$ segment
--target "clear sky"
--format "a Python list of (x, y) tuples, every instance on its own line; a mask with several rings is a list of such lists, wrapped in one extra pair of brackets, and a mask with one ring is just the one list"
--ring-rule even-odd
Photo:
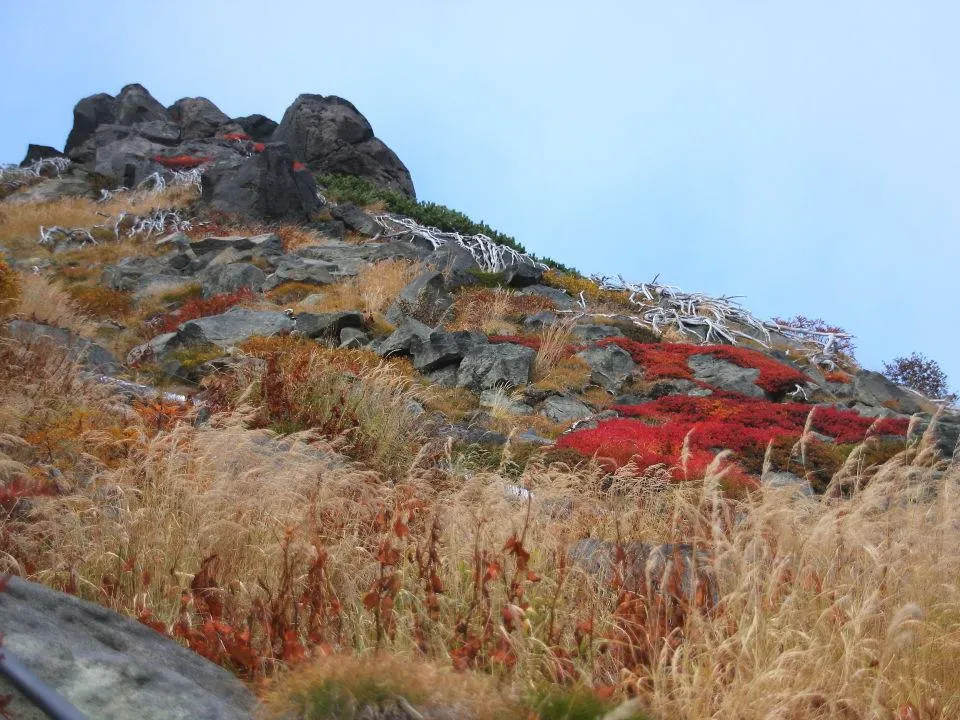
[(231, 116), (260, 112), (277, 120), (299, 92), (341, 95), (352, 101), (410, 169), (420, 198), (447, 204), (516, 237), (532, 251), (554, 257), (587, 273), (621, 274), (634, 281), (660, 277), (687, 290), (747, 296), (744, 303), (760, 317), (803, 313), (846, 327), (858, 336), (860, 363), (875, 370), (897, 355), (919, 351), (940, 362), (955, 389), (960, 388), (960, 346), (956, 328), (960, 274), (960, 81), (960, 2), (872, 0), (611, 2), (410, 0), (382, 2), (248, 2), (0, 0), (0, 41), (5, 61), (0, 96), (0, 161), (20, 161), (28, 141), (63, 147), (77, 99), (98, 91), (116, 93), (125, 83), (141, 82), (165, 105), (183, 96), (206, 95)]

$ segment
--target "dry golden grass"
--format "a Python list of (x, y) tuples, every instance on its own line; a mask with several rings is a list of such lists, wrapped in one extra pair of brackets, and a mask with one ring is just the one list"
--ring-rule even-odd
[(81, 309), (69, 292), (57, 283), (37, 274), (22, 275), (20, 297), (13, 314), (21, 318), (54, 325), (84, 335), (89, 335), (91, 331), (90, 319)]
[[(836, 479), (847, 493), (808, 498), (768, 489), (737, 501), (723, 496), (718, 464), (701, 479), (673, 484), (662, 474), (608, 476), (594, 465), (529, 464), (514, 477), (486, 471), (451, 477), (444, 452), (428, 444), (395, 481), (337, 457), (309, 430), (282, 438), (248, 426), (260, 379), (251, 377), (248, 409), (216, 416), (208, 427), (186, 421), (160, 425), (107, 398), (64, 365), (3, 340), (0, 346), (0, 433), (23, 437), (61, 469), (70, 491), (34, 499), (31, 520), (0, 519), (0, 570), (11, 570), (137, 616), (147, 607), (169, 628), (180, 616), (180, 599), (205, 559), (216, 553), (218, 595), (236, 623), (281, 593), (296, 598), (308, 590), (311, 564), (323, 558), (323, 592), (330, 612), (316, 629), (317, 647), (361, 656), (354, 664), (341, 658), (277, 680), (269, 702), (296, 710), (306, 687), (327, 677), (363, 676), (377, 646), (400, 659), (372, 662), (377, 668), (404, 664), (425, 681), (403, 680), (444, 697), (443, 670), (453, 652), (495, 675), (505, 697), (563, 676), (636, 698), (651, 718), (779, 720), (830, 718), (960, 718), (960, 468), (935, 460), (927, 439), (892, 458), (860, 490), (854, 461)], [(568, 551), (583, 537), (691, 543), (707, 554), (717, 586), (719, 604), (665, 601), (673, 617), (667, 639), (654, 625), (640, 628), (654, 652), (638, 653), (636, 637), (617, 590), (569, 561)], [(370, 391), (369, 412), (407, 400), (406, 385)], [(322, 401), (320, 385), (305, 383), (291, 390), (294, 408)], [(503, 490), (510, 483), (532, 491), (530, 506)], [(515, 547), (518, 539), (530, 558), (521, 572)], [(464, 642), (473, 633), (482, 645), (476, 656)], [(653, 590), (636, 601), (642, 608), (658, 597)], [(425, 658), (422, 667), (404, 660), (416, 652)]]
[(18, 257), (36, 255), (44, 251), (37, 244), (39, 237), (39, 227), (61, 226), (69, 228), (88, 228), (103, 223), (122, 211), (134, 214), (141, 214), (158, 207), (181, 207), (196, 198), (196, 191), (192, 188), (172, 188), (158, 194), (139, 194), (121, 195), (105, 204), (84, 198), (71, 197), (49, 202), (37, 203), (4, 204), (0, 209), (0, 241)]
[(567, 353), (567, 347), (572, 341), (572, 330), (577, 321), (571, 317), (564, 317), (557, 322), (546, 325), (539, 333), (540, 345), (534, 360), (532, 371), (534, 381), (547, 379)]
[(453, 320), (447, 324), (450, 330), (479, 330), (489, 335), (509, 335), (517, 333), (519, 329), (518, 323), (527, 315), (555, 307), (548, 299), (537, 296), (525, 296), (500, 288), (485, 288), (467, 287), (457, 293), (452, 310)]
[(318, 303), (298, 306), (297, 309), (324, 312), (347, 310), (359, 310), (371, 315), (379, 315), (385, 311), (404, 287), (421, 272), (421, 264), (400, 260), (387, 260), (364, 266), (356, 276), (335, 284), (316, 288), (316, 292), (322, 296)]
[(0, 256), (0, 318), (2, 318), (16, 306), (21, 292), (21, 282), (19, 274), (15, 271)]
[(589, 365), (583, 360), (575, 356), (557, 359), (549, 372), (535, 377), (534, 386), (539, 389), (560, 392), (566, 392), (572, 390), (581, 391), (589, 381), (591, 373)]

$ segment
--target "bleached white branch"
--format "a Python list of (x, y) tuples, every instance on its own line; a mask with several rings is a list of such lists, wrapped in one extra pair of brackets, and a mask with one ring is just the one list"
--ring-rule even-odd
[(536, 267), (546, 269), (546, 265), (535, 260), (532, 256), (496, 242), (484, 234), (465, 235), (455, 232), (442, 231), (437, 228), (421, 225), (411, 218), (394, 215), (385, 214), (377, 216), (376, 220), (384, 230), (386, 237), (397, 237), (406, 236), (422, 238), (430, 242), (434, 250), (451, 243), (458, 245), (468, 251), (484, 272), (499, 272), (514, 264), (526, 264)]

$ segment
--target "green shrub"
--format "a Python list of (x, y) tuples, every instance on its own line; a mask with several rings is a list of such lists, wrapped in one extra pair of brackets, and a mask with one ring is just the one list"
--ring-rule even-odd
[[(461, 212), (433, 202), (417, 201), (395, 190), (380, 187), (373, 183), (360, 177), (341, 175), (323, 175), (317, 179), (330, 199), (340, 202), (351, 202), (360, 206), (383, 203), (389, 212), (409, 217), (421, 224), (449, 232), (458, 232), (465, 235), (484, 234), (496, 242), (525, 253), (525, 248), (514, 238), (498, 231), (483, 222), (476, 222)], [(546, 264), (568, 273), (579, 275), (576, 271), (548, 258), (536, 258)]]

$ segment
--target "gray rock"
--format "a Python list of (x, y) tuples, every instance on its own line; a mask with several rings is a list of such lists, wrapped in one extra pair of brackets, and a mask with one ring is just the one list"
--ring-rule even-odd
[(67, 197), (81, 197), (90, 196), (92, 187), (88, 173), (75, 172), (70, 174), (65, 174), (62, 178), (47, 179), (13, 194), (4, 199), (4, 203), (11, 204), (20, 204), (50, 202)]
[(139, 123), (133, 126), (133, 130), (139, 135), (153, 142), (170, 146), (177, 144), (181, 139), (181, 129), (176, 123), (167, 121), (156, 120)]
[(393, 188), (411, 197), (415, 197), (414, 187), (408, 170), (394, 153), (374, 136), (371, 126), (352, 104), (340, 97), (303, 94), (288, 108), (273, 135), (273, 140), (286, 143), (296, 157), (316, 172), (359, 176), (385, 187)]
[(519, 288), (527, 287), (538, 284), (542, 280), (545, 270), (544, 268), (523, 262), (510, 264), (503, 272), (504, 276), (504, 284), (510, 287)]
[(140, 623), (94, 604), (13, 576), (5, 592), (0, 593), (0, 622), (5, 645), (25, 666), (87, 716), (99, 720), (155, 719), (238, 720), (250, 718), (257, 702), (253, 693), (229, 672)]
[(232, 122), (240, 126), (243, 132), (250, 136), (253, 141), (264, 142), (270, 140), (278, 125), (275, 121), (261, 114), (255, 114), (232, 119)]
[(13, 320), (5, 324), (8, 333), (25, 343), (40, 345), (48, 343), (57, 348), (65, 350), (69, 358), (99, 372), (112, 373), (119, 371), (120, 364), (111, 352), (99, 345), (79, 336), (68, 330), (26, 320)]
[(559, 321), (559, 316), (555, 313), (551, 311), (541, 311), (525, 318), (523, 324), (526, 328), (534, 330), (539, 330), (547, 326), (555, 324)]
[(270, 336), (294, 330), (294, 321), (284, 313), (271, 311), (259, 311), (235, 307), (222, 314), (191, 320), (181, 325), (172, 341), (172, 345), (189, 346), (213, 344), (223, 348), (234, 346), (254, 336)]
[(893, 403), (901, 413), (912, 414), (918, 412), (932, 412), (936, 407), (923, 397), (907, 391), (891, 381), (880, 373), (862, 370), (855, 376), (852, 392), (854, 399), (858, 402), (868, 406), (881, 407)]
[(95, 172), (114, 178), (126, 187), (133, 187), (161, 167), (152, 159), (156, 156), (164, 153), (164, 146), (139, 135), (134, 135), (108, 142), (100, 138), (105, 128), (99, 128), (95, 136), (96, 145), (92, 164)]
[(431, 383), (445, 387), (455, 387), (457, 383), (459, 369), (457, 365), (449, 365), (431, 373), (425, 374)]
[(750, 397), (765, 398), (766, 394), (764, 390), (758, 387), (755, 383), (760, 374), (759, 370), (752, 368), (744, 368), (709, 354), (691, 355), (687, 362), (695, 378), (723, 391), (740, 393)]
[(347, 328), (363, 328), (363, 314), (358, 311), (340, 311), (342, 312), (318, 313), (300, 313), (296, 316), (295, 325), (295, 333), (314, 339), (340, 339), (341, 331)]
[(259, 255), (277, 255), (283, 252), (281, 239), (274, 232), (255, 236), (209, 236), (199, 240), (190, 242), (190, 248), (198, 255), (221, 252), (226, 249), (234, 249), (239, 251), (248, 250), (254, 251)]
[(130, 84), (122, 88), (116, 99), (116, 124), (131, 125), (148, 121), (166, 121), (170, 119), (165, 107), (161, 104), (140, 84)]
[(410, 350), (414, 358), (413, 364), (416, 369), (423, 373), (430, 373), (448, 365), (459, 363), (466, 354), (472, 350), (488, 343), (487, 337), (481, 333), (464, 331), (449, 333), (442, 330), (434, 330), (426, 338), (418, 337), (411, 342)]
[(357, 328), (351, 327), (345, 327), (340, 332), (339, 337), (340, 343), (339, 348), (344, 349), (356, 349), (367, 345), (370, 341), (368, 334)]
[[(932, 439), (942, 457), (946, 459), (954, 459), (960, 450), (960, 418), (943, 415), (935, 423), (931, 433)], [(911, 428), (910, 439), (918, 438), (925, 434), (930, 427), (931, 419), (917, 421)]]
[(382, 357), (387, 357), (397, 355), (410, 355), (414, 344), (424, 341), (430, 336), (432, 329), (428, 326), (412, 318), (406, 318), (389, 337), (376, 345), (375, 352)]
[(425, 259), (426, 264), (443, 275), (448, 289), (455, 289), (467, 285), (477, 284), (479, 278), (477, 274), (480, 270), (480, 266), (469, 251), (455, 244), (447, 244), (431, 252)]
[[(92, 138), (96, 130), (100, 125), (114, 123), (117, 116), (117, 100), (112, 96), (105, 93), (99, 93), (82, 99), (75, 106), (73, 112), (74, 119), (72, 128), (67, 138), (64, 152), (73, 159), (77, 160), (76, 154), (72, 152)], [(79, 160), (83, 161), (82, 156)]]
[(202, 285), (202, 294), (205, 298), (218, 294), (235, 292), (243, 288), (247, 288), (255, 292), (261, 291), (266, 283), (266, 274), (259, 268), (252, 264), (239, 262), (220, 265), (213, 265), (201, 272), (198, 278)]
[(377, 235), (381, 230), (375, 219), (352, 203), (347, 202), (330, 207), (330, 213), (335, 219), (340, 221), (349, 229), (357, 233), (371, 237)]
[(20, 162), (20, 167), (25, 167), (39, 160), (61, 157), (66, 157), (64, 153), (50, 146), (29, 143), (25, 158)]
[(554, 422), (565, 424), (589, 417), (593, 414), (592, 410), (582, 402), (572, 395), (557, 395), (549, 397), (545, 400), (540, 412)]
[(331, 274), (332, 264), (321, 261), (308, 260), (293, 256), (284, 256), (284, 258), (277, 261), (273, 273), (266, 279), (265, 288), (269, 290), (288, 282), (294, 282), (319, 286), (327, 285), (335, 283), (337, 279)]
[(145, 257), (130, 257), (122, 259), (115, 265), (105, 266), (101, 272), (101, 283), (111, 289), (121, 291), (133, 291), (138, 288), (145, 277), (172, 274), (168, 264), (159, 258)]
[(185, 234), (179, 231), (167, 235), (155, 241), (154, 246), (165, 249), (173, 249), (186, 250), (190, 248), (191, 244), (191, 239)]
[(399, 294), (397, 298), (387, 311), (385, 319), (392, 324), (397, 324), (405, 317), (411, 317), (426, 323), (434, 324), (439, 321), (443, 314), (453, 304), (453, 299), (446, 288), (443, 275), (435, 271), (425, 271), (407, 285)]
[(482, 346), (473, 349), (464, 356), (459, 368), (457, 386), (465, 387), (475, 392), (497, 387), (512, 387), (529, 383), (533, 363), (536, 353), (531, 348), (509, 343)]
[(585, 325), (577, 325), (572, 328), (571, 334), (578, 339), (587, 342), (595, 342), (606, 338), (615, 337), (623, 337), (623, 333), (617, 328), (610, 325), (587, 324)]
[(567, 310), (572, 309), (577, 306), (577, 302), (567, 293), (563, 290), (544, 285), (534, 285), (523, 289), (521, 294), (530, 295), (536, 295), (547, 298), (553, 302), (557, 309), (562, 310)]
[(773, 488), (791, 488), (801, 495), (806, 496), (812, 496), (814, 491), (808, 480), (799, 477), (792, 473), (784, 471), (768, 471), (761, 476), (761, 481), (765, 486)]
[(619, 346), (613, 344), (602, 347), (593, 347), (577, 353), (577, 357), (583, 359), (591, 369), (590, 381), (612, 393), (617, 393), (636, 365), (629, 354)]
[(376, 259), (377, 251), (382, 246), (350, 243), (335, 240), (331, 240), (323, 244), (306, 246), (293, 251), (294, 255), (308, 259), (321, 260), (329, 264), (330, 273), (339, 278), (354, 276), (364, 267)]
[(236, 163), (226, 162), (216, 163), (207, 169), (203, 177), (202, 198), (218, 210), (270, 221), (306, 222), (320, 206), (313, 177), (309, 172), (298, 172), (293, 170), (294, 159), (287, 147), (281, 144), (267, 144), (263, 151)]
[[(692, 381), (684, 379), (666, 379), (656, 381), (644, 391), (640, 392), (634, 387), (630, 393), (616, 398), (615, 405), (635, 405), (672, 395), (685, 394), (689, 395), (693, 392), (703, 389)], [(713, 393), (707, 390), (707, 394)]]
[[(719, 600), (719, 587), (707, 552), (695, 550), (690, 544), (655, 544), (632, 541), (622, 544), (623, 564), (620, 569), (624, 590), (646, 595), (650, 592), (668, 594), (664, 577), (669, 567), (679, 572), (680, 583), (677, 588), (686, 600), (695, 600), (699, 586), (713, 605)], [(580, 540), (570, 551), (571, 560), (603, 583), (610, 583), (618, 569), (617, 544), (593, 538)]]
[(182, 137), (186, 139), (209, 137), (213, 137), (222, 126), (230, 124), (230, 120), (216, 105), (206, 98), (200, 97), (193, 98), (181, 98), (168, 109), (169, 116), (173, 122), (180, 126)]
[(529, 405), (509, 397), (501, 388), (484, 390), (480, 394), (479, 405), (484, 408), (497, 408), (508, 413), (516, 415), (529, 415), (533, 414), (533, 408)]

